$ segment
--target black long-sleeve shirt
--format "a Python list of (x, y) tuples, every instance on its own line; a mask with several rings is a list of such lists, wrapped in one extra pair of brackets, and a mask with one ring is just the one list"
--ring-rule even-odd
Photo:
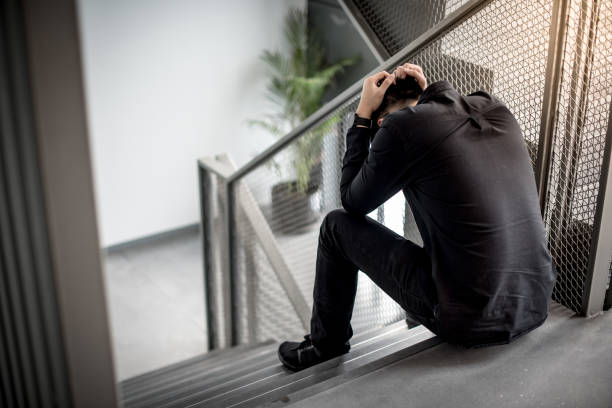
[(436, 285), (437, 297), (434, 313), (439, 325), (439, 335), (449, 341), (475, 346), (508, 342), (542, 324), (547, 316), (548, 304), (556, 275), (547, 246), (531, 162), (517, 120), (501, 101), (488, 93), (481, 91), (464, 96), (459, 94), (448, 81), (438, 81), (427, 87), (415, 106), (405, 108), (387, 115), (377, 131), (352, 126), (347, 133), (341, 180), (341, 202), (347, 211), (366, 215), (401, 190), (410, 206), (432, 264), (432, 276)]

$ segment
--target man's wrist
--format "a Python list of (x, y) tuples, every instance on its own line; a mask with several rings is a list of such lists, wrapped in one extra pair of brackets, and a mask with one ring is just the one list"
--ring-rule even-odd
[(360, 117), (367, 119), (371, 119), (372, 115), (373, 112), (371, 110), (365, 109), (361, 107), (358, 107), (355, 113)]
[(374, 121), (371, 119), (369, 119), (359, 116), (358, 113), (355, 113), (353, 122), (353, 126), (361, 128), (374, 129), (375, 125)]

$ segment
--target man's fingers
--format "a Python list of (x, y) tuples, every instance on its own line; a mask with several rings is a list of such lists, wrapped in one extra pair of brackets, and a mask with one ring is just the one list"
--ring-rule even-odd
[(386, 91), (389, 86), (395, 81), (395, 76), (390, 74), (389, 74), (385, 80), (381, 83), (380, 88), (385, 91)]
[(414, 70), (419, 72), (423, 74), (422, 68), (418, 65), (409, 63), (407, 63), (397, 66), (396, 71), (402, 75), (397, 77), (400, 78), (406, 77), (404, 73), (406, 69), (410, 70)]
[(404, 71), (407, 75), (415, 77), (417, 75), (421, 75), (421, 72), (413, 68), (403, 68)]
[(422, 72), (422, 70), (419, 70), (415, 68), (405, 68), (404, 66), (403, 70), (406, 74), (414, 78), (422, 89), (425, 89), (426, 85), (426, 79)]
[(399, 79), (404, 79), (406, 75), (406, 73), (403, 67), (402, 66), (398, 66), (394, 72), (395, 74), (396, 72), (396, 78)]
[(384, 79), (390, 75), (387, 71), (381, 71), (367, 78), (376, 83), (377, 83), (381, 80)]
[(414, 69), (420, 71), (422, 73), (423, 73), (422, 69), (419, 65), (408, 63), (406, 63), (401, 66), (407, 68), (411, 69)]

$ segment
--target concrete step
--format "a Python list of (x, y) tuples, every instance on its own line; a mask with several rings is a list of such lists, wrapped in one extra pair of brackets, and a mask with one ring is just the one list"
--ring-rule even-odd
[(130, 392), (144, 385), (149, 385), (154, 378), (164, 378), (165, 375), (174, 372), (178, 372), (202, 364), (209, 368), (225, 361), (230, 357), (229, 350), (233, 352), (236, 357), (241, 353), (247, 353), (252, 349), (274, 343), (271, 340), (264, 343), (246, 344), (236, 346), (229, 349), (219, 349), (195, 356), (191, 358), (151, 371), (126, 379), (120, 383), (121, 389), (124, 391)]
[(351, 349), (349, 353), (305, 370), (294, 373), (283, 367), (277, 356), (278, 343), (269, 341), (258, 345), (246, 345), (219, 351), (209, 356), (203, 355), (127, 380), (120, 384), (123, 406), (127, 408), (162, 407), (188, 407), (255, 406), (283, 401), (290, 395), (292, 400), (312, 395), (303, 389), (318, 390), (365, 373), (403, 357), (421, 349), (417, 343), (424, 341), (423, 346), (429, 346), (436, 340), (431, 333), (422, 327), (408, 329), (405, 320), (390, 325), (371, 329), (355, 335), (351, 340)]
[(352, 350), (347, 354), (295, 373), (284, 370), (284, 374), (267, 378), (235, 388), (230, 392), (196, 403), (192, 402), (187, 405), (172, 405), (176, 406), (205, 407), (247, 407), (270, 406), (283, 406), (361, 376), (439, 343), (438, 338), (425, 328), (421, 326), (411, 329), (404, 329), (395, 334), (390, 334), (371, 341), (366, 341), (363, 347)]

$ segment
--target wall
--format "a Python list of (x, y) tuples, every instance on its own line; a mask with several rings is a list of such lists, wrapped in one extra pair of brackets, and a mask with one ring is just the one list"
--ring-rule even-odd
[(274, 109), (265, 97), (266, 69), (259, 57), (262, 50), (279, 48), (283, 45), (282, 32), (285, 13), (292, 6), (305, 7), (305, 0), (235, 0), (228, 2), (185, 0), (179, 2), (167, 0), (80, 0), (81, 45), (84, 65), (88, 115), (102, 246), (108, 246), (194, 223), (199, 220), (196, 169), (196, 158), (228, 151), (239, 167), (276, 140), (263, 130), (247, 127), (243, 120)]

